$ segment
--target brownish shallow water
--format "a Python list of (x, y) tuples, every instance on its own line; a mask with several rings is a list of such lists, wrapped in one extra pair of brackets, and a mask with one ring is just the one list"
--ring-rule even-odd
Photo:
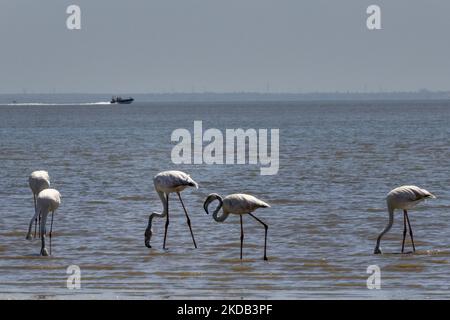
[[(0, 106), (0, 161), (1, 165), (0, 214), (0, 297), (45, 299), (98, 298), (156, 299), (165, 298), (272, 298), (276, 299), (343, 298), (449, 298), (449, 214), (450, 104), (442, 102), (428, 103), (271, 103), (226, 103), (174, 104), (138, 103), (128, 106), (88, 105), (72, 106)], [(203, 120), (203, 128), (280, 128), (280, 170), (277, 176), (260, 176), (258, 165), (173, 165), (170, 160), (171, 148), (170, 135), (176, 128), (186, 128), (192, 132), (194, 120)], [(201, 187), (183, 192), (199, 248), (194, 250), (180, 204), (173, 200), (167, 252), (162, 250), (164, 220), (155, 220), (153, 249), (146, 249), (143, 236), (149, 212), (161, 209), (160, 201), (153, 189), (152, 176), (166, 169), (179, 169), (190, 173)], [(29, 172), (43, 168), (50, 172), (52, 183), (62, 194), (62, 204), (55, 217), (52, 257), (38, 257), (40, 241), (27, 242), (25, 238), (28, 223), (33, 213), (32, 196), (27, 184)], [(382, 241), (383, 255), (372, 255), (376, 237), (387, 221), (384, 196), (389, 190), (401, 184), (417, 184), (436, 194), (439, 199), (422, 204), (410, 213), (418, 251), (409, 255), (394, 254), (400, 251), (402, 227), (401, 215), (397, 215), (393, 230)], [(223, 224), (216, 223), (202, 209), (203, 200), (211, 191), (224, 195), (237, 192), (250, 193), (270, 203), (272, 208), (257, 210), (256, 215), (269, 224), (268, 262), (262, 261), (264, 229), (249, 217), (244, 217), (245, 239), (243, 262), (239, 260), (239, 219), (233, 215)], [(82, 273), (81, 290), (68, 290), (66, 268), (70, 265), (79, 265)], [(382, 290), (367, 290), (368, 265), (379, 265), (382, 273)]]

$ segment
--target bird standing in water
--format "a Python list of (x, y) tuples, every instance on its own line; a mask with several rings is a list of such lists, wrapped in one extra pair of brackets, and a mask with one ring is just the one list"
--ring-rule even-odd
[(152, 228), (152, 222), (155, 217), (166, 217), (165, 230), (163, 248), (164, 250), (166, 247), (166, 242), (169, 223), (169, 197), (170, 193), (177, 193), (185, 214), (195, 249), (197, 247), (191, 225), (190, 219), (180, 194), (181, 191), (188, 187), (194, 187), (198, 189), (198, 184), (186, 173), (179, 171), (165, 171), (158, 174), (154, 177), (154, 183), (155, 189), (159, 196), (163, 205), (163, 212), (161, 213), (153, 212), (149, 217), (148, 225), (145, 232), (145, 246), (151, 249), (150, 241), (153, 233)]
[[(252, 212), (259, 208), (267, 208), (271, 206), (263, 201), (262, 201), (251, 195), (245, 194), (233, 194), (229, 195), (224, 198), (217, 194), (213, 193), (207, 197), (204, 203), (204, 209), (208, 215), (209, 214), (208, 207), (211, 202), (218, 200), (219, 204), (213, 213), (213, 219), (218, 222), (224, 222), (230, 214), (237, 214), (240, 216), (241, 236), (240, 258), (242, 261), (243, 251), (243, 242), (244, 238), (243, 223), (243, 215), (248, 214), (264, 226), (265, 230), (264, 256), (264, 260), (268, 260), (266, 252), (267, 246), (267, 237), (268, 225), (266, 224), (251, 213)], [(218, 217), (218, 213), (221, 208), (223, 208), (223, 213)]]
[(41, 248), (40, 254), (43, 256), (48, 256), (49, 254), (47, 250), (45, 244), (46, 230), (46, 226), (47, 218), (50, 211), (52, 214), (50, 231), (49, 235), (50, 243), (50, 254), (51, 256), (52, 240), (52, 236), (53, 220), (54, 212), (57, 210), (61, 203), (61, 195), (57, 190), (53, 189), (46, 189), (41, 191), (37, 197), (36, 202), (37, 203), (36, 208), (35, 215), (31, 221), (30, 226), (28, 231), (27, 240), (31, 233), (31, 228), (33, 220), (39, 215), (41, 216), (40, 226)]
[(394, 209), (403, 209), (404, 225), (402, 247), (401, 253), (405, 252), (404, 251), (405, 239), (407, 231), (407, 225), (408, 223), (409, 233), (413, 248), (413, 252), (415, 252), (415, 247), (413, 234), (407, 210), (414, 207), (419, 203), (427, 199), (435, 199), (436, 197), (428, 191), (415, 186), (403, 186), (396, 188), (389, 192), (386, 199), (389, 215), (389, 221), (387, 225), (377, 238), (376, 246), (374, 250), (374, 254), (381, 254), (381, 250), (380, 245), (381, 239), (392, 227), (394, 219)]
[[(47, 171), (40, 170), (40, 171), (33, 171), (29, 177), (29, 185), (31, 190), (32, 190), (34, 201), (34, 208), (36, 212), (36, 199), (39, 193), (44, 190), (49, 188), (50, 186), (50, 179), (49, 175)], [(39, 214), (39, 217), (35, 217), (35, 228), (34, 237), (36, 237), (36, 231), (38, 223), (38, 218), (39, 220), (39, 226), (40, 224), (41, 217)], [(27, 237), (28, 241), (32, 238), (30, 233)], [(33, 220), (30, 223), (32, 226)]]

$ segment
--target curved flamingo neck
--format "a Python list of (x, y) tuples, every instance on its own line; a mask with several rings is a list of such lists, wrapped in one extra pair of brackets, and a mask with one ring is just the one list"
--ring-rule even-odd
[(163, 209), (162, 213), (154, 212), (149, 216), (149, 220), (147, 228), (147, 230), (151, 230), (152, 224), (152, 220), (156, 217), (164, 217), (167, 215), (168, 211), (168, 195), (160, 191), (157, 192), (160, 198), (163, 205)]
[(223, 201), (221, 197), (219, 196), (217, 196), (217, 201), (218, 199), (220, 203), (213, 213), (213, 219), (217, 222), (222, 222), (226, 220), (229, 214), (226, 210), (223, 210), (222, 214), (219, 216), (218, 214), (221, 208), (223, 208)]
[(376, 246), (375, 251), (378, 251), (380, 246), (381, 238), (392, 228), (394, 219), (394, 209), (391, 207), (393, 206), (388, 205), (389, 219), (387, 226), (385, 227), (379, 235), (377, 239), (377, 243)]

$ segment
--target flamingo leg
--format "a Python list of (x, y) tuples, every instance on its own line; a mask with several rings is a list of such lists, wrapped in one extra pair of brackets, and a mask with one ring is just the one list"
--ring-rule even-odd
[[(41, 214), (40, 212), (38, 216), (39, 224), (40, 226), (41, 220)], [(38, 230), (38, 237), (40, 237), (40, 227)]]
[(167, 212), (165, 228), (164, 240), (163, 245), (163, 249), (166, 249), (166, 244), (167, 234), (169, 223), (169, 193), (167, 193), (166, 202)]
[(33, 238), (31, 237), (32, 231), (33, 223), (35, 223), (37, 215), (35, 211), (35, 214), (34, 215), (31, 219), (28, 227), (28, 230), (26, 238), (27, 240), (31, 240)]
[(44, 212), (40, 211), (39, 214), (40, 216), (42, 213), (42, 217), (40, 225), (40, 229), (41, 247), (41, 256), (48, 256), (48, 253), (45, 246), (46, 228), (46, 224), (48, 213), (48, 212), (46, 209)]
[[(34, 222), (35, 222), (35, 225), (34, 238), (36, 238), (37, 228), (38, 220), (37, 215)], [(34, 207), (36, 212), (36, 196), (33, 192), (34, 203)]]
[(188, 226), (189, 226), (190, 231), (193, 242), (195, 248), (197, 248), (197, 247), (193, 232), (191, 225), (191, 222), (186, 209), (181, 197), (180, 193), (178, 192), (177, 191), (178, 196), (184, 210), (186, 217)]
[(260, 223), (264, 226), (265, 230), (265, 235), (264, 252), (264, 260), (268, 260), (266, 253), (267, 249), (267, 239), (268, 225), (263, 222), (263, 221), (259, 219), (255, 216), (253, 214), (249, 213), (250, 217), (251, 216)]
[(240, 215), (240, 219), (241, 233), (240, 242), (241, 240), (240, 245), (240, 258), (242, 261), (243, 255), (243, 244), (244, 236), (243, 223), (243, 219), (242, 215)]
[(404, 253), (405, 238), (406, 236), (407, 231), (406, 222), (406, 210), (404, 210), (404, 226), (403, 233), (402, 248), (401, 252)]
[(40, 225), (40, 229), (41, 233), (40, 231), (41, 245), (41, 255), (44, 256), (45, 256), (45, 233), (43, 229), (45, 228), (45, 227), (41, 225), (43, 224)]
[(54, 211), (52, 211), (51, 225), (50, 230), (49, 236), (50, 250), (50, 256), (52, 253), (52, 231), (53, 221)]
[(411, 239), (414, 253), (416, 251), (415, 248), (414, 240), (413, 235), (413, 234), (407, 211), (405, 209), (405, 214), (409, 229), (409, 232)]

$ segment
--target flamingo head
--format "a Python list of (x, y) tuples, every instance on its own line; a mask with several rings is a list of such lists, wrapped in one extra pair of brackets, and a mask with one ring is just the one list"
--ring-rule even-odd
[(152, 248), (150, 244), (151, 237), (153, 232), (152, 232), (151, 228), (148, 228), (145, 232), (145, 246), (148, 248)]
[(145, 232), (145, 246), (148, 248), (152, 248), (150, 244), (150, 241), (153, 233), (152, 226), (152, 221), (156, 213), (152, 213), (149, 217), (149, 220), (148, 225)]
[(211, 202), (216, 201), (214, 200), (219, 200), (220, 203), (219, 204), (215, 211), (218, 211), (222, 205), (223, 203), (221, 196), (215, 193), (209, 194), (205, 201), (203, 206), (206, 213), (209, 214), (208, 208)]

